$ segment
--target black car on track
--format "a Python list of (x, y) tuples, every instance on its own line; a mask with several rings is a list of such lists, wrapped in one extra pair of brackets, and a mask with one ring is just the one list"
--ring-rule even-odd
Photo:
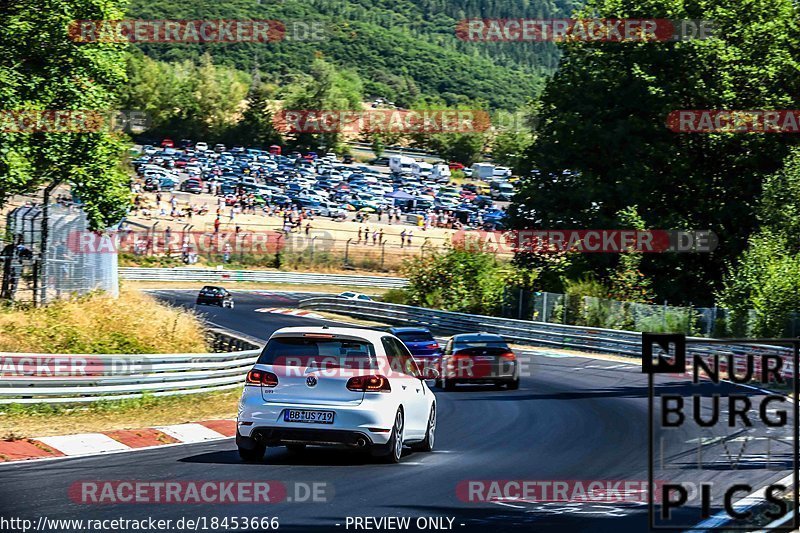
[(224, 288), (215, 286), (205, 286), (200, 291), (197, 297), (196, 302), (197, 305), (216, 305), (225, 308), (225, 307), (233, 309), (234, 303), (231, 293)]

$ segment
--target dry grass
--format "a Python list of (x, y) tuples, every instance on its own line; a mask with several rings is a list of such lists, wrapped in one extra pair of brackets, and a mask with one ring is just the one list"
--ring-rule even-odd
[(180, 353), (204, 352), (208, 350), (202, 323), (193, 312), (163, 304), (146, 294), (132, 290), (123, 290), (117, 300), (105, 294), (97, 293), (83, 297), (59, 301), (42, 308), (7, 308), (0, 310), (0, 351), (10, 352), (107, 354)]
[(91, 432), (99, 432), (123, 429), (135, 429), (161, 425), (195, 422), (205, 420), (235, 418), (241, 390), (237, 388), (231, 390), (185, 396), (163, 397), (146, 397), (141, 399), (74, 406), (4, 406), (0, 413), (0, 439), (17, 439)]

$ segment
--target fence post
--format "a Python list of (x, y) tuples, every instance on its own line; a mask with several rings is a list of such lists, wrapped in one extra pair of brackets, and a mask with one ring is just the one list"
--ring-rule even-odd
[(709, 327), (709, 331), (708, 333), (709, 337), (716, 337), (717, 309), (716, 305), (712, 308), (711, 319), (711, 323)]
[(145, 254), (148, 255), (154, 253), (154, 248), (156, 236), (156, 228), (160, 222), (156, 221), (153, 225), (151, 229), (151, 238), (149, 243), (148, 250), (149, 254)]
[(315, 243), (317, 236), (315, 236), (311, 239), (310, 248), (310, 260), (313, 264)]
[(344, 265), (346, 268), (349, 264), (349, 247), (352, 240), (352, 238), (348, 238), (346, 242), (345, 252), (344, 257)]
[(568, 293), (564, 293), (563, 296), (562, 300), (563, 304), (563, 324), (567, 326), (567, 320), (568, 298)]
[(662, 310), (662, 323), (663, 331), (666, 331), (666, 321), (667, 305), (667, 301), (665, 298)]
[(518, 303), (518, 319), (522, 320), (523, 295), (523, 291), (522, 287), (519, 288)]
[(544, 291), (546, 292), (543, 292), (543, 313), (542, 311), (543, 318), (543, 322), (548, 322), (548, 313), (547, 298), (548, 292)]
[(380, 266), (382, 270), (384, 269), (385, 259), (385, 247), (386, 243), (385, 241), (381, 243), (381, 262)]

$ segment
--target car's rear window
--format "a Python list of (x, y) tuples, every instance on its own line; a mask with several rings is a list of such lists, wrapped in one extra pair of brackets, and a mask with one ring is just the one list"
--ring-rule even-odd
[(434, 339), (431, 333), (426, 331), (408, 331), (404, 332), (399, 332), (394, 335), (404, 342), (416, 342), (433, 341)]
[(372, 369), (377, 368), (377, 363), (374, 346), (367, 341), (334, 339), (325, 339), (302, 337), (278, 337), (270, 340), (264, 348), (258, 360), (258, 364), (290, 366), (304, 366), (315, 365), (321, 368), (337, 368)]
[(509, 348), (506, 342), (500, 339), (493, 339), (481, 340), (477, 339), (473, 340), (471, 339), (464, 341), (456, 341), (454, 344), (454, 349), (456, 350), (468, 348), (499, 348), (508, 350)]

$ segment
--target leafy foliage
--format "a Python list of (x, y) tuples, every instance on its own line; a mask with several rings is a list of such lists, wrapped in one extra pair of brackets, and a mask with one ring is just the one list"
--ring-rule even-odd
[(502, 305), (506, 288), (511, 285), (527, 288), (535, 282), (537, 274), (535, 270), (521, 272), (515, 270), (509, 265), (498, 263), (494, 255), (464, 244), (459, 244), (443, 253), (428, 254), (423, 258), (415, 258), (408, 261), (403, 269), (409, 280), (407, 291), (409, 304), (435, 308), (451, 311), (491, 315), (498, 314)]
[[(70, 23), (77, 19), (120, 19), (124, 13), (118, 0), (50, 0), (44, 1), (20, 0), (5, 4), (0, 12), (0, 98), (0, 107), (4, 110), (35, 111), (74, 111), (80, 113), (110, 113), (118, 103), (116, 90), (125, 83), (124, 45), (109, 43), (82, 46), (70, 41), (68, 31)], [(120, 164), (125, 146), (125, 140), (104, 126), (100, 131), (68, 133), (50, 131), (14, 133), (0, 132), (0, 205), (14, 194), (31, 193), (44, 183), (58, 181), (73, 184), (73, 190), (83, 201), (94, 227), (103, 227), (118, 222), (127, 206), (127, 177)]]
[[(540, 88), (543, 77), (554, 70), (558, 62), (558, 50), (550, 43), (475, 43), (460, 41), (454, 32), (458, 21), (468, 17), (491, 17), (498, 18), (531, 17), (547, 18), (568, 16), (575, 2), (568, 0), (548, 2), (525, 2), (458, 0), (285, 0), (281, 2), (254, 2), (250, 0), (171, 2), (164, 0), (132, 0), (129, 15), (136, 18), (177, 19), (270, 19), (282, 21), (288, 28), (287, 39), (270, 43), (235, 43), (192, 45), (147, 44), (142, 47), (147, 56), (169, 62), (188, 60), (196, 61), (208, 50), (216, 61), (249, 73), (256, 62), (271, 81), (283, 85), (307, 70), (316, 57), (321, 57), (342, 68), (355, 70), (365, 81), (365, 94), (387, 98), (405, 108), (423, 97), (433, 103), (451, 106), (474, 100), (486, 101), (491, 108), (512, 109), (524, 104)], [(320, 24), (323, 31), (319, 40), (303, 39), (313, 24)]]
[(741, 335), (768, 336), (784, 336), (794, 334), (789, 326), (789, 320), (793, 319), (792, 313), (800, 311), (800, 207), (797, 193), (800, 189), (800, 150), (795, 149), (787, 159), (783, 168), (765, 181), (764, 192), (758, 211), (759, 219), (762, 223), (762, 229), (749, 239), (747, 249), (735, 264), (728, 269), (720, 295), (720, 305), (731, 309), (727, 327), (731, 332)]
[(172, 63), (161, 63), (136, 53), (127, 60), (131, 82), (125, 87), (124, 98), (126, 107), (145, 111), (150, 116), (150, 131), (173, 135), (177, 133), (192, 139), (218, 139), (236, 125), (241, 113), (241, 109), (248, 94), (248, 77), (244, 72), (214, 63), (211, 55), (205, 54), (196, 62), (188, 60)]
[[(540, 171), (525, 182), (511, 210), (514, 227), (575, 228), (615, 228), (619, 222), (615, 214), (629, 205), (637, 205), (648, 228), (713, 230), (721, 241), (715, 254), (650, 254), (642, 260), (642, 273), (656, 280), (653, 288), (660, 297), (675, 301), (711, 302), (714, 289), (719, 286), (724, 266), (741, 252), (756, 225), (754, 211), (763, 179), (776, 170), (795, 138), (787, 135), (672, 133), (664, 125), (670, 111), (685, 109), (796, 109), (800, 102), (797, 9), (790, 0), (747, 2), (736, 0), (590, 0), (579, 16), (715, 20), (716, 32), (712, 39), (675, 42), (607, 43), (570, 42), (564, 45), (562, 65), (543, 91), (536, 139), (527, 156), (528, 166)], [(603, 276), (614, 265), (614, 259), (601, 253), (584, 259), (586, 268)]]

